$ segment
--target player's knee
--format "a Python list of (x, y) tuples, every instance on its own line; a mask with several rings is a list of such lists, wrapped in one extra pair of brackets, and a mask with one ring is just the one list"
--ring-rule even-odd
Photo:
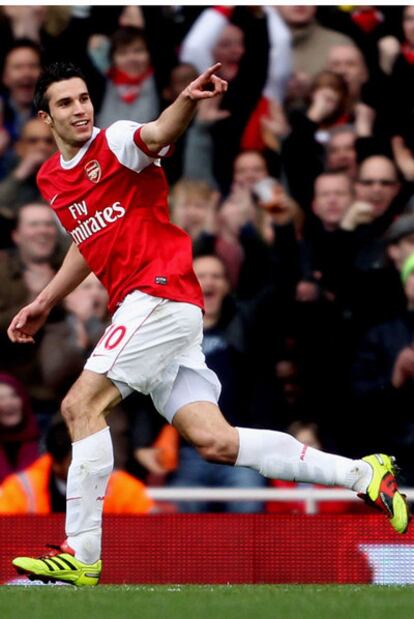
[(204, 439), (196, 448), (201, 457), (207, 461), (212, 462), (230, 464), (234, 464), (237, 457), (238, 447), (233, 432), (229, 432), (221, 434), (210, 434), (205, 436)]
[(85, 406), (83, 401), (73, 393), (69, 393), (62, 402), (61, 407), (61, 413), (67, 424), (69, 428), (76, 425), (77, 421), (85, 416)]

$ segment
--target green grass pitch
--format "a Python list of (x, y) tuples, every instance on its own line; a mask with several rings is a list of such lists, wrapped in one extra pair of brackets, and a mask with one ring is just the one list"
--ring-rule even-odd
[(185, 619), (391, 619), (414, 619), (414, 588), (409, 586), (297, 585), (236, 585), (221, 586), (211, 585), (196, 586), (192, 585), (138, 586), (127, 585), (123, 586), (101, 586), (85, 589), (77, 589), (66, 586), (0, 586), (0, 619)]

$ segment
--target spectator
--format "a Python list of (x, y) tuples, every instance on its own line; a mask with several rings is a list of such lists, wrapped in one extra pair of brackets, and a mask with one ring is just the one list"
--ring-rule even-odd
[(36, 420), (32, 411), (28, 395), (20, 382), (10, 374), (0, 373), (0, 484), (8, 475), (22, 470), (33, 463), (38, 455), (38, 443), (40, 436)]
[[(257, 410), (254, 418), (250, 418), (252, 411), (249, 405), (252, 395), (253, 381), (252, 370), (249, 366), (250, 334), (247, 325), (253, 321), (253, 309), (243, 311), (234, 306), (229, 297), (229, 283), (223, 262), (217, 256), (200, 256), (194, 260), (194, 268), (202, 288), (205, 301), (203, 350), (210, 367), (216, 372), (222, 385), (220, 400), (221, 410), (229, 422), (244, 426), (252, 423), (256, 427), (261, 425)], [(228, 467), (203, 461), (193, 447), (182, 441), (179, 454), (179, 464), (171, 482), (172, 487), (262, 487), (267, 482), (255, 472), (243, 468), (236, 472)], [(235, 512), (256, 512), (262, 510), (262, 504), (255, 502), (230, 502), (222, 505), (224, 511)], [(181, 511), (199, 512), (207, 511), (207, 504), (200, 502), (187, 502), (181, 506)], [(250, 316), (246, 318), (249, 310)]]
[(67, 26), (71, 15), (71, 8), (62, 6), (48, 7), (40, 5), (25, 6), (15, 5), (6, 5), (1, 8), (1, 28), (0, 32), (1, 40), (1, 45), (6, 49), (15, 39), (26, 38), (38, 44), (42, 47), (47, 47), (48, 37), (57, 37), (61, 35)]
[(44, 335), (40, 346), (39, 359), (42, 371), (43, 383), (61, 398), (80, 373), (89, 355), (103, 334), (108, 322), (107, 306), (108, 298), (106, 290), (94, 274), (90, 274), (79, 286), (64, 299), (63, 304), (65, 311), (64, 320), (51, 323)]
[[(234, 12), (226, 7), (214, 7), (203, 11), (193, 25), (183, 42), (180, 57), (181, 61), (192, 63), (200, 71), (209, 66), (211, 60), (222, 63), (222, 67), (218, 73), (221, 78), (230, 79), (228, 89), (219, 103), (219, 111), (228, 111), (225, 116), (216, 115), (216, 119), (209, 129), (212, 141), (212, 156), (213, 174), (222, 193), (227, 195), (231, 182), (233, 160), (240, 147), (243, 132), (263, 93), (267, 78), (267, 67), (269, 52), (269, 39), (266, 19), (261, 11), (250, 10), (245, 7), (238, 7)], [(232, 24), (227, 18), (232, 13)]]
[[(349, 36), (363, 53), (367, 65), (378, 69), (379, 53), (378, 41), (392, 30), (391, 25), (387, 19), (387, 14), (378, 6), (368, 6), (362, 6), (340, 7), (320, 7), (318, 13), (319, 18), (322, 23)], [(394, 14), (398, 8), (393, 6)]]
[(302, 244), (302, 267), (303, 279), (299, 284), (297, 290), (297, 298), (301, 301), (315, 301), (322, 296), (332, 301), (341, 296), (341, 287), (343, 279), (349, 268), (349, 263), (352, 258), (352, 246), (349, 242), (348, 236), (341, 228), (341, 223), (354, 200), (353, 182), (343, 173), (339, 172), (321, 173), (316, 179), (312, 207), (314, 217), (308, 221), (304, 240)]
[(233, 164), (233, 182), (241, 187), (251, 189), (255, 183), (269, 176), (269, 170), (266, 160), (262, 154), (256, 151), (241, 151), (236, 157)]
[[(205, 180), (214, 187), (216, 183), (213, 175), (212, 160), (212, 148), (211, 141), (207, 132), (210, 123), (215, 122), (216, 118), (211, 116), (208, 112), (209, 108), (207, 104), (207, 113), (204, 117), (197, 111), (195, 119), (185, 134), (176, 142), (174, 153), (163, 161), (163, 167), (171, 187), (183, 177), (189, 180)], [(163, 107), (171, 104), (186, 86), (197, 77), (197, 72), (192, 64), (186, 63), (178, 63), (171, 71), (168, 77), (168, 81), (162, 91), (162, 103)]]
[(39, 46), (29, 39), (17, 39), (7, 52), (4, 60), (2, 81), (7, 90), (3, 96), (4, 112), (4, 123), (13, 143), (20, 137), (25, 123), (34, 115), (33, 98), (35, 85), (41, 71), (41, 54)]
[(401, 149), (393, 152), (397, 162), (405, 178), (412, 181), (414, 177), (412, 161), (414, 149), (413, 112), (414, 99), (411, 87), (414, 81), (414, 6), (405, 6), (403, 10), (402, 28), (403, 32), (403, 42), (401, 43), (395, 38), (391, 40), (393, 50), (390, 62), (390, 74), (387, 98), (389, 122), (391, 136), (396, 136), (397, 148), (403, 142), (407, 148), (408, 170), (406, 165), (400, 165), (401, 155), (398, 156)]
[(39, 119), (33, 118), (26, 122), (23, 127), (21, 136), (17, 142), (15, 148), (18, 159), (14, 168), (0, 184), (0, 207), (2, 215), (14, 219), (19, 208), (27, 203), (41, 201), (41, 197), (36, 184), (36, 175), (42, 163), (57, 149), (51, 132), (48, 126)]
[(328, 140), (326, 144), (326, 151), (325, 166), (327, 171), (342, 172), (346, 173), (350, 179), (355, 180), (357, 172), (357, 157), (355, 145), (356, 136), (355, 131), (351, 124), (335, 126), (330, 130)]
[(172, 221), (187, 232), (194, 241), (204, 232), (215, 234), (217, 230), (217, 204), (219, 196), (208, 184), (202, 181), (198, 181), (182, 179), (173, 188), (171, 194), (171, 211)]
[(160, 109), (160, 102), (154, 79), (154, 74), (147, 42), (144, 31), (131, 26), (127, 26), (116, 31), (111, 38), (110, 54), (111, 67), (108, 73), (103, 101), (98, 116), (98, 125), (105, 128), (120, 118), (137, 121), (143, 123), (153, 120), (158, 116)]
[(249, 189), (236, 186), (234, 191), (222, 202), (218, 211), (216, 230), (206, 228), (194, 244), (194, 255), (207, 254), (217, 254), (225, 263), (232, 289), (240, 299), (250, 299), (257, 295), (269, 281), (271, 277), (271, 264), (270, 253), (258, 227), (258, 210), (255, 205), (252, 194)]
[[(341, 229), (341, 222), (354, 200), (353, 182), (343, 173), (324, 172), (316, 178), (311, 213), (305, 224), (303, 239), (300, 243), (300, 260), (301, 272), (291, 312), (291, 336), (295, 341), (296, 354), (293, 361), (300, 371), (301, 381), (304, 397), (299, 401), (308, 403), (305, 408), (312, 411), (313, 419), (325, 429), (332, 428), (331, 411), (334, 405), (340, 419), (344, 397), (338, 402), (337, 393), (346, 394), (346, 381), (349, 358), (343, 318), (348, 288), (350, 266), (354, 256), (354, 245), (349, 234)], [(303, 419), (305, 412), (299, 411)]]
[[(71, 441), (66, 426), (62, 421), (51, 426), (46, 439), (47, 453), (42, 456), (18, 475), (10, 475), (0, 487), (0, 514), (41, 514), (60, 513), (66, 511), (66, 483), (69, 465), (71, 460)], [(110, 477), (104, 503), (104, 512), (109, 513), (137, 514), (148, 513), (154, 511), (154, 504), (142, 483), (125, 472), (117, 470), (113, 472)]]
[[(382, 156), (373, 156), (363, 161), (359, 169), (359, 173), (355, 185), (356, 198), (359, 203), (352, 211), (349, 211), (346, 221), (343, 222), (343, 228), (350, 230), (355, 229), (358, 225), (376, 220), (386, 214), (390, 215), (395, 205), (394, 201), (398, 196), (401, 186), (395, 164), (389, 158)], [(367, 205), (364, 210), (361, 206), (361, 202)], [(395, 215), (395, 211), (391, 214), (391, 218)]]
[(317, 7), (313, 5), (283, 5), (278, 7), (279, 12), (291, 31), (293, 50), (293, 65), (294, 73), (289, 88), (289, 92), (287, 96), (290, 105), (297, 105), (307, 96), (310, 83), (316, 74), (325, 69), (328, 53), (333, 45), (353, 45), (353, 41), (341, 33), (325, 28), (319, 24), (315, 16)]
[[(358, 435), (360, 443), (369, 448), (375, 441), (381, 450), (391, 449), (403, 466), (407, 485), (414, 484), (414, 468), (412, 462), (412, 451), (414, 443), (414, 429), (409, 412), (413, 396), (414, 360), (413, 344), (414, 332), (414, 261), (412, 253), (402, 264), (401, 274), (406, 300), (406, 308), (393, 318), (374, 327), (365, 333), (358, 349), (353, 371), (353, 386), (355, 397), (354, 409), (359, 421), (359, 430)], [(366, 411), (375, 411), (375, 414), (383, 415), (392, 411), (392, 423), (385, 432), (373, 428)]]
[(392, 223), (386, 233), (385, 240), (387, 247), (387, 253), (389, 257), (398, 271), (401, 271), (403, 264), (408, 257), (414, 253), (414, 214), (410, 212), (403, 214)]
[(335, 45), (330, 48), (327, 58), (326, 68), (331, 71), (341, 76), (345, 81), (348, 87), (349, 97), (349, 111), (352, 112), (355, 104), (361, 100), (362, 90), (363, 85), (368, 81), (369, 76), (368, 69), (361, 51), (355, 45)]
[(292, 197), (298, 202), (305, 212), (309, 211), (313, 194), (313, 186), (315, 178), (324, 170), (324, 146), (329, 139), (329, 130), (350, 120), (347, 110), (348, 100), (348, 88), (343, 78), (332, 72), (324, 71), (316, 76), (311, 83), (307, 108), (305, 113), (298, 110), (292, 112), (289, 120), (292, 130), (283, 143), (282, 159)]
[(360, 166), (355, 186), (355, 194), (356, 200), (347, 211), (341, 223), (342, 229), (351, 233), (351, 239), (354, 246), (354, 256), (348, 278), (348, 302), (347, 313), (352, 319), (353, 328), (356, 334), (366, 330), (368, 326), (392, 316), (395, 311), (400, 311), (402, 302), (401, 287), (395, 271), (385, 260), (384, 243), (383, 235), (392, 221), (401, 209), (399, 202), (400, 183), (396, 167), (393, 161), (383, 156), (368, 157)]
[[(1, 252), (0, 261), (0, 280), (2, 284), (0, 291), (0, 341), (2, 352), (0, 364), (2, 370), (12, 372), (25, 384), (33, 401), (34, 410), (38, 413), (57, 409), (51, 392), (42, 381), (38, 355), (42, 334), (37, 339), (35, 344), (24, 351), (10, 345), (5, 331), (12, 317), (21, 306), (31, 301), (53, 276), (60, 262), (59, 255), (59, 237), (55, 217), (51, 209), (46, 204), (32, 204), (22, 206), (18, 213), (16, 227), (12, 234), (16, 248)], [(59, 309), (49, 317), (50, 322), (59, 317)]]

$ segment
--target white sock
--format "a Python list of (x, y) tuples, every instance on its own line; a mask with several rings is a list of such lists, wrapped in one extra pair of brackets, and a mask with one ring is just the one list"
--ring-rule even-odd
[(101, 552), (102, 522), (103, 499), (105, 494), (108, 480), (113, 468), (113, 451), (111, 438), (108, 426), (102, 430), (73, 443), (72, 460), (68, 473), (67, 488), (66, 532), (68, 545), (75, 551), (76, 558), (87, 564), (95, 563), (99, 559)]
[(354, 460), (339, 456), (330, 454), (302, 444), (290, 435), (282, 432), (241, 428), (237, 428), (239, 435), (239, 452), (235, 465), (253, 468), (266, 477), (276, 479), (315, 483), (326, 485), (339, 485), (360, 492), (365, 492), (367, 487), (371, 480), (372, 472), (370, 465), (362, 460)]

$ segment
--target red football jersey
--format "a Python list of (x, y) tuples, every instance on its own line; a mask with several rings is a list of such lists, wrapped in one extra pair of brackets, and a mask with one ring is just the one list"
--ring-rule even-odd
[(192, 246), (190, 236), (169, 221), (168, 204), (168, 186), (158, 157), (167, 155), (170, 147), (164, 147), (156, 157), (148, 151), (140, 136), (141, 125), (128, 121), (118, 121), (105, 130), (94, 129), (90, 139), (71, 160), (65, 161), (58, 152), (42, 165), (37, 177), (38, 185), (43, 196), (50, 204), (93, 272), (97, 275), (109, 293), (109, 308), (112, 313), (129, 292), (138, 290), (154, 296), (190, 303), (203, 307), (202, 292), (192, 267)]

